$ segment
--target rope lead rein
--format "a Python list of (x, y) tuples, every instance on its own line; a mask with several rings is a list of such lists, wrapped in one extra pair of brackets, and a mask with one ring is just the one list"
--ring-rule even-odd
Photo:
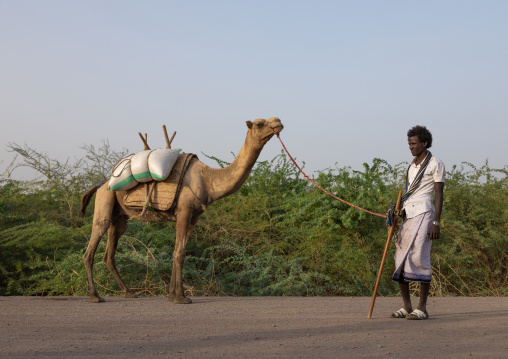
[(276, 134), (284, 149), (287, 154), (293, 163), (307, 180), (308, 180), (318, 188), (323, 191), (323, 192), (336, 199), (343, 203), (362, 211), (369, 214), (383, 218), (386, 218), (386, 215), (375, 213), (362, 208), (352, 204), (334, 195), (323, 188), (308, 176), (299, 166), (293, 158), (289, 153), (287, 149), (281, 139), (279, 133)]

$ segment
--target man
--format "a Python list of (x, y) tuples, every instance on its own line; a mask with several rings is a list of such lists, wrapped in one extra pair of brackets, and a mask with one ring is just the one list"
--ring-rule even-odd
[[(406, 192), (402, 198), (403, 202), (401, 214), (404, 220), (397, 237), (397, 247), (395, 255), (395, 270), (392, 279), (399, 282), (403, 303), (403, 308), (391, 314), (391, 318), (403, 318), (417, 320), (428, 319), (426, 304), (432, 275), (430, 257), (432, 240), (440, 238), (440, 220), (443, 204), (443, 194), (445, 175), (444, 163), (432, 155), (429, 150), (432, 144), (432, 136), (425, 126), (415, 126), (407, 132), (409, 148), (414, 158), (407, 171)], [(410, 297), (409, 281), (420, 281), (420, 296), (418, 308), (413, 310)], [(435, 193), (435, 207), (432, 201)]]

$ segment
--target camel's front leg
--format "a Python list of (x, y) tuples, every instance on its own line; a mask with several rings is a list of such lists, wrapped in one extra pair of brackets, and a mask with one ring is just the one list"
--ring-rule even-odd
[(192, 211), (183, 211), (178, 213), (176, 225), (176, 237), (175, 248), (173, 254), (173, 266), (168, 297), (168, 301), (171, 301), (177, 304), (188, 304), (192, 302), (189, 298), (186, 298), (184, 294), (182, 273), (186, 252), (185, 248), (190, 234), (197, 222), (199, 216), (192, 218)]

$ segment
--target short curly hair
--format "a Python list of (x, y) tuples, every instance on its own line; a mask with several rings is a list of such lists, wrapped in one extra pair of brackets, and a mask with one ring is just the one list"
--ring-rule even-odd
[(430, 131), (424, 126), (420, 126), (418, 125), (413, 127), (409, 130), (407, 134), (408, 138), (411, 137), (416, 136), (418, 137), (420, 142), (427, 142), (427, 146), (426, 147), (427, 149), (431, 147), (432, 145), (432, 135)]

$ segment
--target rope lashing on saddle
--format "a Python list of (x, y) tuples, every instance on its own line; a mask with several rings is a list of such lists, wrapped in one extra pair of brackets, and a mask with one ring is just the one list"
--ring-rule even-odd
[[(413, 182), (409, 186), (408, 174), (410, 166), (408, 168), (406, 174), (406, 192), (402, 195), (401, 200), (400, 207), (402, 208), (405, 200), (407, 200), (415, 191), (418, 187), (423, 177), (425, 171), (427, 167), (432, 156), (430, 150), (425, 158), (422, 162), (419, 170)], [(386, 216), (386, 224), (390, 227), (392, 224), (392, 219), (394, 214), (399, 215), (395, 211), (396, 204), (394, 203), (389, 209)]]
[(346, 201), (334, 195), (323, 188), (308, 176), (299, 166), (293, 158), (289, 153), (287, 149), (281, 139), (279, 133), (276, 134), (284, 149), (287, 154), (293, 163), (307, 180), (308, 180), (318, 188), (325, 193), (334, 198), (345, 204), (362, 211), (369, 214), (383, 218), (386, 218), (386, 215), (384, 215), (372, 212), (357, 206)]

